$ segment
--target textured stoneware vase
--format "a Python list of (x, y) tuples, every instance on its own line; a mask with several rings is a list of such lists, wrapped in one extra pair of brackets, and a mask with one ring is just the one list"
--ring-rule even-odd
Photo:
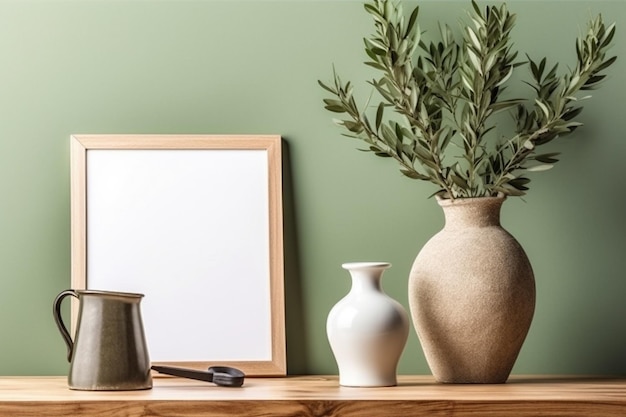
[[(67, 345), (70, 364), (68, 379), (69, 388), (77, 390), (131, 390), (150, 389), (152, 385), (149, 356), (140, 311), (141, 294), (90, 290), (65, 290), (58, 295), (54, 302), (53, 315), (63, 338)], [(73, 340), (61, 317), (61, 306), (63, 299), (69, 295), (78, 299), (79, 305), (75, 336)]]
[(397, 384), (396, 374), (398, 362), (407, 340), (409, 325), (408, 315), (402, 305), (384, 293), (380, 282), (384, 270), (390, 267), (389, 263), (371, 262), (345, 263), (341, 266), (350, 272), (352, 283), (351, 291), (331, 309), (327, 321), (327, 335), (339, 369), (339, 385), (366, 387), (393, 386)]
[(500, 211), (504, 198), (497, 197), (438, 200), (445, 214), (445, 227), (427, 242), (418, 255), (411, 270), (409, 284), (409, 301), (413, 322), (432, 373), (440, 383), (501, 383), (506, 382), (527, 334), (533, 317), (535, 302), (535, 281), (530, 263), (522, 247), (500, 224)]

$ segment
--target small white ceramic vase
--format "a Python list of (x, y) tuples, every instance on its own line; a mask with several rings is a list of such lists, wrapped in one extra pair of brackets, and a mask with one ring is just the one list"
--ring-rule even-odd
[(341, 266), (350, 272), (352, 283), (351, 291), (331, 309), (327, 321), (327, 335), (339, 369), (339, 384), (343, 386), (373, 387), (397, 385), (396, 371), (398, 362), (407, 341), (409, 326), (408, 314), (401, 304), (384, 293), (381, 286), (381, 278), (384, 271), (392, 264), (380, 262), (360, 262), (356, 263), (346, 263)]

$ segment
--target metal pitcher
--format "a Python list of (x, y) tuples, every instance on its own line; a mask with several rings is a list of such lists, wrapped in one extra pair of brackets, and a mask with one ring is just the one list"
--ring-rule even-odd
[[(146, 343), (139, 304), (144, 294), (88, 290), (74, 290), (68, 289), (58, 294), (53, 304), (53, 315), (56, 323), (67, 346), (70, 365), (68, 384), (70, 389), (81, 390), (131, 390), (150, 389), (152, 385), (149, 356)], [(79, 305), (74, 341), (61, 318), (61, 304), (66, 296), (72, 296), (78, 299)]]

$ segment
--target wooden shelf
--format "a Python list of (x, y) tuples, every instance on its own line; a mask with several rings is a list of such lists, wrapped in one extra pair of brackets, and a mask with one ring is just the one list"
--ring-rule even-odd
[(626, 417), (626, 378), (533, 376), (512, 376), (506, 384), (494, 385), (439, 385), (429, 376), (401, 376), (397, 387), (375, 388), (351, 388), (338, 386), (337, 377), (311, 376), (282, 378), (247, 378), (243, 388), (225, 388), (202, 382), (171, 378), (155, 378), (153, 390), (117, 392), (70, 391), (67, 387), (65, 377), (0, 377), (0, 416), (83, 416), (104, 415), (113, 417), (166, 416), (190, 417), (195, 416), (373, 416), (408, 416), (449, 417), (466, 416), (483, 417), (566, 416), (570, 417), (583, 416)]

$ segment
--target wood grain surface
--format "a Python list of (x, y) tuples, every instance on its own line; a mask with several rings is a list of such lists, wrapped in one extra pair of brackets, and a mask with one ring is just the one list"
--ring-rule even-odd
[(492, 385), (446, 385), (435, 383), (431, 376), (400, 376), (398, 387), (374, 388), (352, 388), (339, 386), (337, 377), (313, 376), (281, 378), (247, 378), (243, 388), (225, 388), (202, 382), (172, 378), (155, 379), (153, 389), (142, 391), (108, 392), (72, 391), (68, 389), (65, 377), (0, 377), (0, 416), (109, 416), (113, 417), (166, 416), (190, 417), (195, 416), (292, 416), (296, 417), (341, 416), (409, 416), (450, 417), (465, 416), (486, 417), (531, 416), (535, 417), (552, 416), (570, 417), (583, 416), (626, 417), (626, 378), (526, 376), (513, 376), (506, 384)]

